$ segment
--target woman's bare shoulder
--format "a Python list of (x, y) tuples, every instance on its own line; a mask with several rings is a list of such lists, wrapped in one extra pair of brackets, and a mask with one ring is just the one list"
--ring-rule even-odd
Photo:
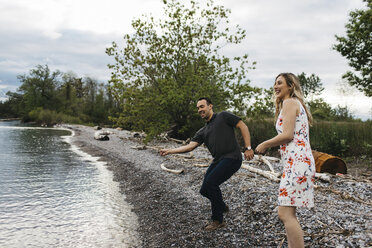
[(287, 98), (289, 99), (285, 99), (283, 102), (283, 107), (286, 106), (294, 106), (298, 105), (298, 102), (296, 98)]

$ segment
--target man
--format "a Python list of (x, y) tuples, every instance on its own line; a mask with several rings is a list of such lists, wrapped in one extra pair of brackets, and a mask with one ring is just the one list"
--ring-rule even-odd
[(212, 211), (212, 222), (205, 227), (206, 230), (211, 231), (225, 226), (223, 219), (223, 213), (229, 211), (228, 206), (224, 203), (219, 185), (220, 185), (232, 176), (241, 166), (242, 162), (242, 158), (240, 149), (234, 133), (234, 127), (240, 129), (245, 145), (244, 155), (245, 159), (250, 160), (254, 157), (254, 153), (251, 147), (249, 129), (241, 119), (237, 116), (225, 111), (218, 113), (213, 113), (213, 104), (209, 98), (203, 97), (198, 100), (197, 105), (198, 112), (202, 118), (206, 120), (206, 125), (199, 130), (192, 139), (190, 143), (187, 145), (172, 149), (162, 149), (159, 153), (163, 156), (169, 154), (189, 152), (193, 150), (200, 145), (204, 143), (207, 147), (214, 159), (206, 172), (200, 192), (200, 193), (211, 201)]

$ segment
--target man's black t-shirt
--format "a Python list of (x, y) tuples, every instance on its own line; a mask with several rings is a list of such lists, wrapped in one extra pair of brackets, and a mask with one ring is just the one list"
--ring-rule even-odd
[(235, 136), (234, 129), (241, 118), (235, 115), (225, 111), (219, 113), (215, 113), (207, 124), (198, 131), (192, 139), (192, 141), (199, 143), (201, 146), (204, 142), (214, 159), (213, 161), (216, 162), (224, 158), (230, 158), (240, 160), (242, 160), (241, 152), (237, 141)]

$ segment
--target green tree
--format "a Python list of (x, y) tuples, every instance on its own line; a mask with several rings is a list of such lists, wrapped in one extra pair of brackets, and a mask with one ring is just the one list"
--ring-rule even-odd
[(372, 22), (372, 0), (364, 0), (367, 4), (367, 9), (357, 10), (350, 12), (350, 16), (349, 23), (345, 24), (346, 30), (346, 37), (342, 36), (335, 36), (338, 43), (333, 46), (333, 49), (337, 51), (349, 61), (349, 65), (354, 69), (354, 72), (350, 71), (346, 72), (342, 77), (348, 80), (349, 84), (355, 86), (367, 96), (372, 97)]
[[(258, 91), (254, 93), (254, 99), (248, 108), (246, 114), (248, 118), (252, 118), (256, 119), (264, 118), (273, 117), (275, 110), (273, 99), (273, 92), (272, 88), (267, 89), (261, 88)], [(299, 78), (304, 97), (309, 102), (313, 101), (313, 97), (321, 94), (324, 89), (321, 82), (320, 78), (314, 74), (308, 76), (303, 72), (297, 75), (298, 79)], [(316, 109), (320, 106), (318, 101), (311, 105)]]
[(334, 108), (332, 108), (330, 104), (326, 103), (323, 98), (318, 98), (320, 99), (316, 99), (309, 102), (308, 103), (309, 106), (314, 119), (320, 120), (335, 121), (349, 121), (353, 120), (353, 116), (348, 107), (346, 106), (342, 106), (338, 105)]
[(97, 81), (89, 77), (86, 77), (84, 81), (84, 89), (85, 93), (84, 106), (84, 112), (88, 115), (92, 116), (94, 112), (95, 105), (98, 88)]
[(82, 79), (77, 77), (76, 73), (70, 72), (66, 72), (68, 73), (63, 73), (62, 79), (62, 83), (58, 90), (58, 98), (61, 103), (57, 109), (58, 112), (61, 112), (67, 115), (73, 116), (77, 116), (81, 115), (82, 111), (83, 100), (82, 98), (84, 94), (83, 89)]
[(306, 75), (303, 71), (302, 73), (297, 75), (297, 76), (299, 79), (303, 93), (304, 97), (308, 100), (312, 100), (313, 96), (320, 95), (324, 88), (322, 85), (320, 78), (314, 74), (309, 75), (311, 76), (306, 76)]
[(3, 104), (4, 110), (0, 113), (4, 113), (4, 116), (7, 117), (20, 117), (23, 115), (24, 111), (23, 100), (22, 101), (23, 97), (21, 94), (15, 92), (11, 92), (9, 91), (6, 93), (7, 99)]
[(248, 54), (239, 57), (229, 58), (221, 54), (221, 49), (225, 46), (231, 44), (239, 44), (245, 37), (245, 31), (238, 26), (231, 31), (228, 18), (230, 11), (221, 6), (215, 6), (212, 0), (205, 1), (206, 6), (203, 10), (195, 1), (190, 1), (190, 6), (186, 7), (175, 0), (164, 1), (164, 11), (166, 18), (159, 20), (150, 17), (144, 20), (137, 19), (132, 22), (133, 34), (124, 36), (124, 48), (120, 49), (115, 42), (105, 51), (109, 56), (113, 56), (116, 62), (108, 67), (113, 70), (110, 82), (112, 94), (121, 103), (122, 111), (120, 116), (112, 118), (118, 125), (144, 131), (153, 136), (167, 130), (172, 130), (174, 135), (181, 137), (189, 137), (196, 129), (200, 127), (201, 121), (196, 112), (196, 101), (199, 97), (207, 96), (214, 100), (215, 110), (231, 107), (239, 113), (244, 113), (246, 106), (243, 99), (249, 99), (256, 89), (250, 87), (246, 76), (248, 69), (252, 68), (248, 60)]
[(346, 106), (337, 105), (333, 110), (332, 108), (332, 116), (333, 120), (348, 121), (353, 120), (353, 116), (351, 112), (350, 113), (350, 109)]
[(17, 117), (17, 114), (12, 110), (12, 106), (11, 106), (9, 101), (4, 101), (4, 102), (0, 100), (0, 119), (12, 118)]
[(309, 102), (308, 103), (311, 112), (314, 119), (327, 120), (329, 120), (333, 114), (331, 105), (325, 102), (323, 98), (319, 98)]
[(52, 109), (56, 106), (58, 106), (58, 102), (56, 102), (56, 90), (60, 83), (59, 78), (62, 72), (58, 71), (51, 72), (48, 66), (37, 65), (35, 69), (31, 69), (28, 75), (24, 74), (17, 77), (20, 81), (22, 83), (18, 90), (23, 96), (24, 105), (26, 114), (33, 109), (40, 107), (47, 109)]
[(59, 71), (51, 72), (47, 65), (43, 66), (38, 65), (35, 69), (29, 71), (31, 73), (18, 76), (22, 84), (16, 93), (12, 92), (7, 92), (7, 99), (3, 104), (0, 100), (0, 117), (22, 117), (24, 121), (35, 121), (43, 124), (50, 125), (63, 122), (93, 124), (110, 124), (108, 117), (109, 114), (115, 115), (118, 111), (118, 104), (113, 97), (111, 92), (107, 85), (98, 82), (94, 79), (89, 77), (83, 78), (77, 77), (74, 72), (63, 73)]
[(247, 117), (251, 119), (258, 119), (271, 118), (274, 116), (275, 108), (273, 100), (273, 92), (272, 88), (267, 89), (261, 88), (256, 92), (254, 97), (255, 99), (252, 104), (248, 107), (246, 114)]

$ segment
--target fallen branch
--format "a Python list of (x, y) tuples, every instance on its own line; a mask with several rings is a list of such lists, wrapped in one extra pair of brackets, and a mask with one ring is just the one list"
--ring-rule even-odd
[(174, 155), (174, 156), (186, 159), (193, 159), (194, 157), (193, 153), (191, 152), (190, 151), (189, 155), (175, 154)]
[[(241, 167), (248, 170), (249, 171), (258, 174), (267, 178), (271, 180), (276, 182), (280, 182), (279, 176), (280, 178), (281, 174), (281, 173), (272, 172), (270, 171), (265, 171), (254, 167), (244, 164), (243, 163)], [(194, 166), (199, 167), (208, 167), (208, 165), (206, 164), (202, 164), (196, 163), (198, 164), (194, 164)]]
[(275, 157), (260, 155), (254, 155), (256, 160), (259, 156), (261, 156), (267, 159), (267, 160), (278, 161), (276, 162), (280, 161), (280, 159)]
[(198, 164), (193, 164), (193, 166), (198, 167), (207, 167), (210, 165), (206, 164), (200, 164), (196, 163)]
[(278, 248), (281, 248), (283, 245), (286, 239), (286, 237), (284, 237), (281, 241), (279, 245), (278, 244)]
[[(345, 181), (354, 182), (364, 183), (368, 184), (372, 184), (372, 179), (371, 175), (362, 175), (356, 178), (350, 175), (348, 175), (337, 173), (336, 176), (345, 180)], [(363, 176), (366, 176), (364, 179)]]
[(275, 173), (275, 172), (271, 164), (267, 159), (265, 156), (259, 155), (258, 156), (258, 160), (263, 162), (268, 165), (268, 168), (269, 166), (271, 172)]
[(316, 220), (317, 222), (324, 226), (328, 226), (327, 225), (319, 220)]
[(158, 151), (164, 148), (160, 147), (152, 146), (141, 145), (143, 146), (131, 146), (132, 149), (143, 150), (150, 149)]
[(265, 163), (269, 168), (271, 172), (275, 173), (275, 170), (274, 170), (272, 165), (270, 161), (269, 163), (269, 160), (276, 161), (276, 162), (281, 160), (280, 159), (273, 157), (266, 156), (260, 155), (254, 155), (254, 156), (253, 160), (243, 161), (243, 163)]
[[(242, 163), (257, 163), (264, 162), (269, 167), (271, 172), (275, 175), (277, 174), (274, 170), (272, 165), (268, 160), (270, 159), (276, 161), (277, 161), (281, 160), (274, 157), (271, 157), (259, 155), (254, 155), (254, 160), (249, 161), (245, 161)], [(324, 173), (316, 173), (315, 177), (321, 180), (326, 182), (330, 182), (331, 180), (330, 176)], [(279, 175), (278, 177), (280, 177)]]
[(317, 178), (321, 180), (326, 182), (330, 182), (331, 181), (330, 176), (324, 173), (316, 173), (315, 176), (315, 178)]
[(370, 201), (368, 202), (356, 197), (349, 194), (348, 193), (339, 191), (334, 189), (328, 188), (318, 185), (314, 185), (314, 188), (320, 190), (324, 192), (331, 192), (338, 195), (342, 198), (348, 200), (352, 200), (361, 203), (371, 206), (372, 206), (372, 202)]
[(145, 150), (148, 148), (144, 145), (142, 146), (131, 146), (132, 149), (141, 150)]
[(179, 144), (186, 144), (186, 141), (173, 138), (168, 137), (167, 139), (175, 142)]
[(339, 223), (334, 220), (336, 219), (332, 219), (332, 223), (336, 224), (342, 231), (344, 229)]
[(262, 162), (261, 161), (253, 160), (248, 160), (250, 161), (243, 160), (243, 163), (254, 164), (261, 164)]
[(175, 169), (170, 169), (165, 167), (164, 163), (163, 162), (160, 166), (162, 170), (172, 173), (176, 174), (180, 174), (185, 170), (181, 169), (177, 169), (179, 170)]
[(332, 234), (339, 234), (347, 236), (353, 233), (351, 232), (353, 231), (346, 229), (342, 229), (338, 231), (331, 231), (319, 233), (311, 234), (304, 232), (304, 236), (308, 236), (313, 238), (313, 239), (318, 237), (322, 237)]
[(182, 161), (189, 162), (191, 160), (195, 162), (208, 162), (209, 165), (211, 161), (211, 159), (207, 158), (186, 158)]
[(280, 178), (281, 173), (278, 173), (266, 171), (261, 170), (245, 164), (244, 165), (243, 163), (242, 168), (246, 169), (251, 172), (253, 172), (260, 175), (265, 177), (275, 182), (280, 182), (279, 176)]

